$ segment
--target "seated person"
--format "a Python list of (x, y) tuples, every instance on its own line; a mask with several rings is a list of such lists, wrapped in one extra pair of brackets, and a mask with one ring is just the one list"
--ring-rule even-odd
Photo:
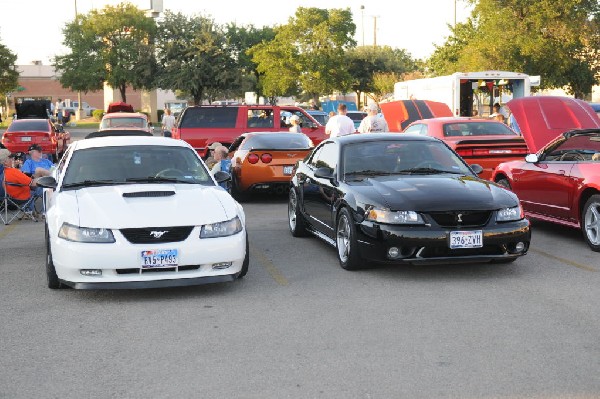
[(42, 157), (42, 148), (38, 144), (34, 144), (29, 147), (30, 158), (26, 160), (21, 168), (22, 172), (31, 177), (37, 178), (38, 177), (47, 176), (50, 174), (50, 170), (54, 164), (49, 160)]
[[(14, 167), (14, 158), (10, 157), (11, 153), (6, 149), (0, 149), (0, 164), (2, 164), (4, 168), (4, 177), (6, 192), (13, 202), (20, 204), (24, 204), (31, 198), (32, 194), (30, 187), (36, 187), (36, 182), (32, 178), (23, 173), (18, 169)], [(27, 208), (27, 212), (33, 212), (33, 203), (31, 201)]]

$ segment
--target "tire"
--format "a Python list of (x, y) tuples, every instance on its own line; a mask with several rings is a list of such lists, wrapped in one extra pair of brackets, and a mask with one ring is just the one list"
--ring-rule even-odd
[(245, 202), (248, 198), (248, 194), (240, 190), (238, 186), (237, 180), (232, 173), (231, 184), (231, 193), (234, 198), (239, 202)]
[(67, 287), (59, 281), (53, 262), (51, 250), (48, 230), (46, 225), (45, 231), (46, 229), (46, 268), (47, 284), (48, 288), (53, 289), (62, 289)]
[(501, 178), (496, 181), (497, 184), (509, 190), (511, 190), (511, 187), (509, 181), (505, 178)]
[(289, 192), (288, 211), (288, 225), (292, 236), (297, 237), (305, 237), (309, 235), (308, 231), (306, 228), (306, 222), (301, 212), (300, 211), (300, 207), (296, 190), (292, 187)]
[(347, 208), (343, 208), (340, 212), (337, 219), (335, 232), (337, 255), (341, 267), (346, 270), (356, 270), (361, 268), (361, 260), (358, 254), (358, 246), (356, 236), (356, 228), (351, 215)]
[(249, 266), (249, 244), (248, 235), (246, 232), (246, 251), (245, 256), (241, 270), (237, 277), (238, 278), (242, 278), (247, 274)]
[(582, 212), (581, 221), (581, 228), (586, 242), (593, 251), (600, 252), (600, 194), (595, 194), (590, 197), (585, 204)]

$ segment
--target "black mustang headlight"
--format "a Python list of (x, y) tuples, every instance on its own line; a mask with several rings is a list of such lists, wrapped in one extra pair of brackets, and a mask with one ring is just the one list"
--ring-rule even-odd
[(524, 213), (520, 203), (517, 207), (504, 208), (497, 211), (496, 220), (498, 222), (518, 221), (524, 218)]
[(396, 224), (419, 225), (425, 224), (421, 216), (417, 212), (411, 211), (392, 211), (384, 209), (371, 208), (366, 211), (365, 215), (365, 219), (381, 223), (390, 224)]

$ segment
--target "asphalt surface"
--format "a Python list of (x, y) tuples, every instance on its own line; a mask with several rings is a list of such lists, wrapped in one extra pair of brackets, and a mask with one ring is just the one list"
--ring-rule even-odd
[(478, 398), (600, 398), (600, 255), (587, 249), (580, 232), (543, 223), (534, 223), (532, 251), (512, 264), (390, 267), (378, 267), (354, 272), (342, 271), (337, 262), (334, 249), (315, 238), (292, 238), (287, 229), (286, 198), (259, 198), (244, 204), (250, 236), (251, 256), (249, 274), (243, 279), (230, 283), (181, 288), (128, 291), (102, 291), (50, 290), (45, 286), (43, 224), (24, 220), (0, 229), (0, 398)]

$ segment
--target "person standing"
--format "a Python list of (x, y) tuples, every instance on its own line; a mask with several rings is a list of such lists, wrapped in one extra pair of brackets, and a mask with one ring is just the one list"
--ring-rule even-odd
[[(162, 128), (163, 134), (164, 136), (166, 131), (167, 132), (171, 133), (176, 121), (174, 116), (171, 114), (171, 110), (168, 108), (166, 108), (162, 120)], [(170, 137), (169, 135), (166, 136)]]
[(363, 133), (368, 133), (389, 132), (389, 128), (386, 120), (378, 115), (378, 107), (376, 103), (371, 103), (367, 108), (367, 115), (361, 122), (358, 128), (358, 132)]
[(347, 106), (343, 103), (339, 103), (337, 108), (338, 114), (330, 118), (326, 125), (325, 131), (327, 135), (331, 137), (335, 137), (348, 135), (354, 133), (356, 129), (355, 128), (354, 123), (351, 118), (346, 115), (347, 111)]
[(316, 104), (314, 99), (311, 98), (309, 101), (309, 109), (312, 110), (319, 110), (319, 108)]
[(54, 109), (56, 121), (56, 123), (62, 123), (63, 114), (62, 107), (62, 99), (60, 98), (59, 97), (55, 104)]

